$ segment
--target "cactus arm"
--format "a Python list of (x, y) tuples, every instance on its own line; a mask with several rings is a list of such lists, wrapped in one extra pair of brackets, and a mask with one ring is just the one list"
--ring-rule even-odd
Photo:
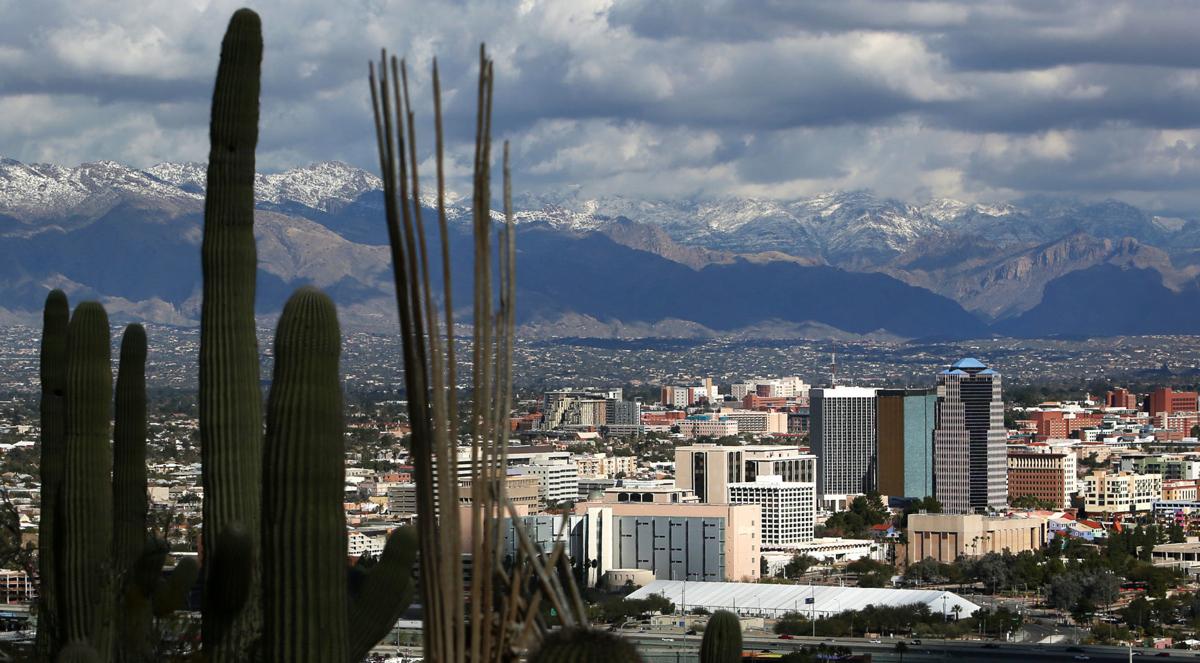
[[(147, 405), (145, 375), (147, 349), (146, 332), (140, 323), (127, 326), (122, 338), (115, 399), (113, 482), (114, 546), (113, 557), (117, 572), (123, 574), (130, 570), (142, 555), (146, 544), (147, 493), (146, 452), (147, 427), (146, 420)], [(161, 559), (154, 571), (161, 569)]]
[(728, 611), (718, 610), (711, 616), (705, 628), (700, 650), (699, 659), (700, 663), (736, 663), (741, 660), (743, 639), (739, 617)]
[[(254, 175), (262, 49), (261, 21), (255, 12), (244, 8), (233, 14), (224, 38), (213, 96), (202, 252), (203, 290), (199, 371), (201, 452), (203, 466), (205, 549), (212, 558), (220, 558), (225, 533), (234, 522), (242, 524), (249, 543), (251, 565), (258, 559), (262, 441), (262, 412), (254, 307), (256, 255), (253, 233)], [(248, 593), (233, 621), (209, 611), (226, 600), (205, 601), (203, 642), (209, 660), (218, 663), (243, 659), (258, 636), (261, 622), (256, 565), (250, 568), (252, 581), (245, 584)], [(206, 592), (212, 591), (212, 583), (224, 583), (213, 574), (206, 574)], [(221, 638), (211, 628), (221, 625)]]
[(187, 557), (178, 562), (168, 579), (160, 584), (154, 593), (152, 600), (154, 617), (164, 617), (172, 612), (185, 608), (188, 595), (195, 584), (199, 574), (199, 568), (195, 558)]
[(64, 584), (59, 591), (68, 640), (90, 641), (99, 652), (106, 652), (108, 619), (111, 614), (111, 596), (105, 596), (111, 586), (112, 494), (110, 475), (112, 458), (109, 446), (112, 397), (112, 377), (110, 365), (110, 333), (107, 315), (98, 302), (84, 302), (77, 307), (68, 326), (66, 352), (67, 359), (65, 401), (66, 458), (63, 490), (64, 544)]
[(64, 415), (64, 393), (66, 374), (66, 336), (70, 313), (67, 297), (61, 290), (53, 290), (47, 295), (43, 318), (43, 332), (40, 352), (41, 414), (41, 432), (39, 550), (38, 558), (40, 585), (39, 589), (38, 628), (36, 650), (40, 659), (51, 660), (61, 645), (61, 632), (57, 596), (60, 574), (59, 542), (56, 535), (61, 528), (59, 503), (63, 478), (65, 450)]
[(416, 530), (411, 527), (402, 527), (391, 533), (378, 563), (366, 573), (356, 596), (352, 597), (348, 607), (349, 635), (349, 653), (347, 661), (353, 663), (363, 660), (372, 647), (383, 639), (411, 602), (413, 593), (412, 580), (412, 571), (418, 548)]
[(552, 632), (528, 658), (529, 663), (641, 663), (642, 659), (631, 642), (615, 634), (585, 627), (568, 627)]
[(263, 468), (263, 643), (265, 660), (313, 663), (345, 660), (347, 644), (346, 581), (346, 533), (343, 500), (345, 483), (342, 399), (338, 370), (340, 335), (334, 303), (323, 293), (308, 287), (296, 290), (283, 309), (276, 334), (274, 373), (267, 408), (267, 428)]

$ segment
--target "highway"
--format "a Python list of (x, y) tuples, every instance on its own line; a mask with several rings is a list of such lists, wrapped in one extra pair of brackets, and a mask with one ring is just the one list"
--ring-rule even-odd
[[(910, 645), (902, 660), (908, 663), (932, 663), (938, 661), (1064, 661), (1089, 660), (1097, 663), (1130, 661), (1129, 649), (1123, 647), (1052, 645), (971, 641), (947, 641), (923, 639), (921, 645)], [(776, 637), (756, 637), (752, 635), (744, 639), (744, 650), (786, 652), (821, 643), (848, 647), (855, 654), (871, 653), (873, 662), (901, 661), (901, 656), (895, 652), (897, 638), (884, 638), (877, 644), (861, 638), (823, 638), (799, 637), (789, 640), (781, 640)], [(666, 663), (673, 660), (683, 663), (695, 661), (702, 636), (640, 633), (623, 633), (646, 655), (648, 663)], [(1146, 649), (1135, 649), (1134, 660), (1149, 661), (1165, 660), (1155, 656), (1158, 652)], [(1200, 653), (1176, 650), (1169, 650), (1170, 659), (1200, 660)]]

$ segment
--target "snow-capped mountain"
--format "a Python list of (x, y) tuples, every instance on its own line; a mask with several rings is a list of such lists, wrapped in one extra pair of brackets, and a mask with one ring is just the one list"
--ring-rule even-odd
[[(985, 320), (1011, 318), (1037, 306), (1045, 290), (1067, 275), (1104, 266), (1147, 271), (1169, 293), (1191, 292), (1200, 269), (1200, 221), (1155, 217), (1119, 201), (1084, 202), (1037, 198), (985, 204), (946, 199), (915, 203), (877, 196), (868, 191), (840, 191), (786, 200), (738, 198), (651, 200), (621, 196), (589, 197), (572, 188), (559, 193), (517, 195), (515, 219), (524, 229), (557, 233), (587, 242), (591, 236), (701, 272), (712, 266), (787, 264), (801, 268), (824, 266), (852, 272), (877, 273), (948, 298)], [(142, 170), (107, 161), (68, 167), (0, 159), (0, 249), (35, 239), (50, 256), (64, 234), (103, 244), (114, 232), (131, 242), (144, 241), (147, 233), (165, 243), (181, 242), (178, 255), (186, 257), (198, 240), (206, 172), (202, 163), (163, 163)], [(364, 297), (386, 287), (385, 231), (381, 223), (381, 181), (372, 173), (340, 162), (325, 162), (281, 172), (257, 175), (255, 190), (263, 221), (259, 226), (263, 271), (283, 286), (305, 278)], [(40, 274), (37, 265), (12, 270), (8, 284), (32, 291), (54, 281), (104, 292), (89, 275)], [(447, 213), (452, 221), (470, 219), (470, 201), (451, 195)], [(427, 190), (421, 201), (427, 210), (435, 205)], [(142, 301), (136, 293), (121, 293), (132, 302)], [(74, 260), (87, 261), (86, 246)], [(193, 286), (180, 280), (179, 292)]]

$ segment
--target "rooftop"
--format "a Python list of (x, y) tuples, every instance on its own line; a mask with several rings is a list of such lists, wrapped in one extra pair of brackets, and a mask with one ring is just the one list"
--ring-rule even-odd
[(823, 616), (850, 610), (859, 610), (869, 605), (882, 606), (928, 605), (932, 612), (951, 614), (955, 606), (961, 606), (961, 616), (966, 617), (978, 610), (979, 606), (954, 593), (940, 590), (921, 590), (798, 585), (783, 585), (728, 582), (691, 582), (664, 580), (656, 580), (632, 593), (628, 598), (639, 599), (658, 593), (683, 608), (686, 590), (686, 608), (704, 607), (711, 611), (719, 609), (733, 610), (739, 614), (777, 616), (788, 612), (813, 613)]

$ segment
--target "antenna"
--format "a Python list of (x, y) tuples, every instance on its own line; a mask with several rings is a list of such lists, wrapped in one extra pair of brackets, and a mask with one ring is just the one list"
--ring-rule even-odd
[(831, 353), (830, 376), (830, 387), (837, 387), (837, 371), (836, 352)]

